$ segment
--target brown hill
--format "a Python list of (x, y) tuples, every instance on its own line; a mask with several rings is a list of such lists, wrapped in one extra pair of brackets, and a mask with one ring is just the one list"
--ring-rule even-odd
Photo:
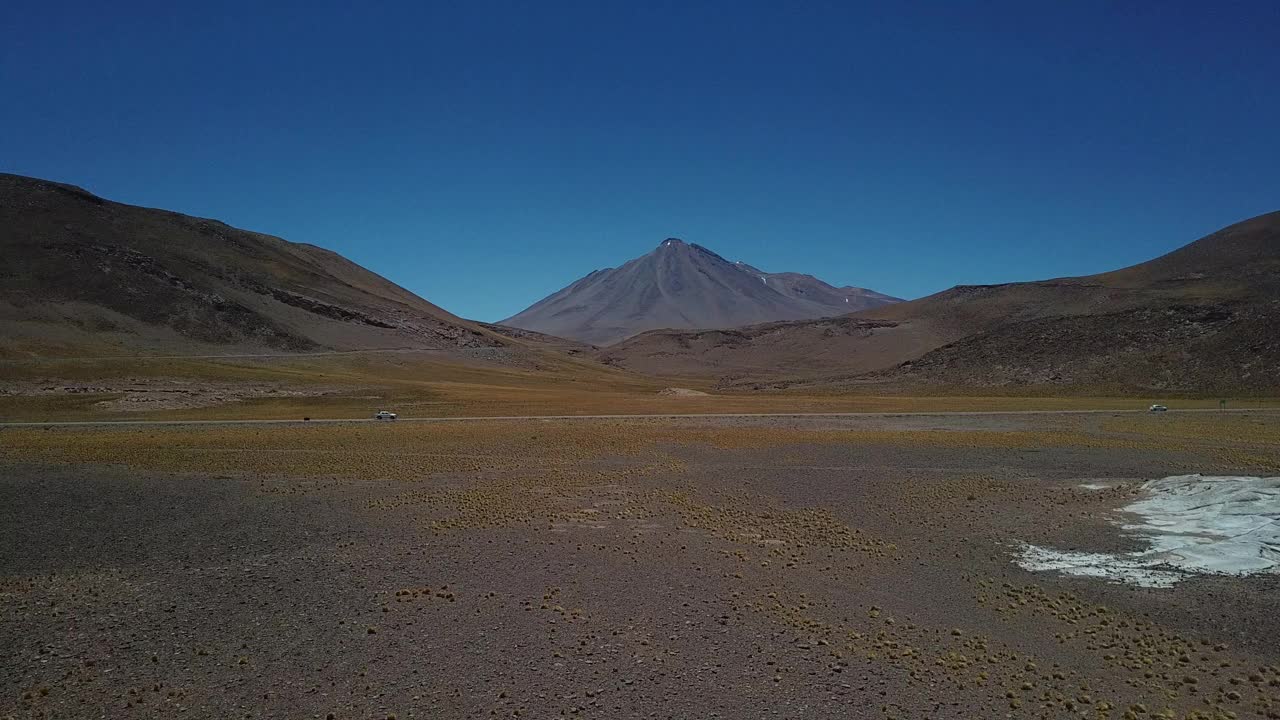
[(1253, 391), (1259, 387), (1280, 388), (1280, 379), (1261, 370), (1262, 364), (1280, 359), (1269, 328), (1280, 326), (1280, 213), (1271, 213), (1224, 229), (1152, 261), (1100, 275), (988, 286), (961, 286), (918, 300), (862, 311), (839, 331), (829, 322), (802, 321), (745, 329), (735, 337), (690, 337), (688, 333), (648, 333), (602, 352), (602, 358), (617, 365), (651, 372), (666, 364), (675, 373), (719, 376), (729, 386), (836, 388), (851, 386), (977, 388), (1073, 387), (1081, 390), (1162, 388), (1190, 392)]
[(641, 332), (661, 328), (689, 329), (737, 327), (761, 322), (835, 316), (899, 301), (889, 296), (855, 287), (836, 288), (810, 275), (795, 273), (766, 273), (744, 263), (734, 263), (701, 246), (670, 237), (652, 251), (617, 268), (597, 270), (505, 320), (501, 324), (600, 345), (608, 345)]
[(937, 344), (932, 336), (918, 337), (914, 335), (919, 326), (883, 320), (872, 320), (846, 316), (809, 321), (769, 323), (727, 330), (653, 331), (641, 334), (597, 352), (596, 356), (605, 363), (652, 375), (685, 376), (715, 376), (725, 382), (743, 381), (751, 385), (761, 380), (826, 374), (833, 371), (860, 372), (882, 368), (897, 363), (904, 347), (915, 346), (927, 349)]
[(331, 251), (235, 228), (220, 222), (107, 201), (77, 187), (14, 175), (0, 175), (0, 330), (6, 339), (5, 352), (12, 355), (105, 354), (164, 350), (174, 353), (344, 350), (377, 348), (500, 349), (512, 344), (505, 337), (453, 315)]
[(1107, 394), (1141, 391), (1235, 395), (1271, 394), (1280, 388), (1280, 332), (1280, 301), (1252, 303), (1152, 304), (1109, 313), (1055, 317), (1012, 323), (961, 339), (894, 368), (861, 379), (863, 383), (917, 387), (932, 386), (1015, 389), (1067, 387)]

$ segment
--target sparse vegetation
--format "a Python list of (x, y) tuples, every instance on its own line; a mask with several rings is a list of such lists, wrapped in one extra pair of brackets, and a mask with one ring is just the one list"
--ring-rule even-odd
[[(338, 425), (4, 429), (6, 525), (29, 552), (0, 564), (0, 638), (8, 648), (53, 646), (75, 626), (93, 625), (112, 647), (12, 655), (6, 681), (26, 690), (5, 713), (49, 713), (55, 703), (106, 703), (121, 713), (177, 714), (179, 708), (252, 706), (333, 717), (423, 713), (529, 716), (653, 713), (675, 693), (707, 711), (758, 708), (764, 686), (772, 702), (826, 698), (818, 716), (845, 716), (873, 695), (879, 717), (913, 717), (942, 703), (967, 717), (1020, 713), (1042, 716), (1225, 718), (1280, 710), (1280, 675), (1274, 650), (1280, 627), (1258, 614), (1273, 601), (1250, 580), (1179, 585), (1179, 600), (1048, 576), (1028, 577), (1008, 562), (1008, 541), (1060, 538), (1104, 546), (1125, 541), (1090, 519), (1126, 502), (1132, 486), (1117, 480), (1103, 490), (1080, 490), (1079, 476), (1128, 476), (1234, 467), (1248, 456), (1275, 463), (1280, 440), (1272, 413), (1192, 415), (1112, 415), (894, 418), (594, 420), (520, 421)], [(1243, 643), (1227, 619), (1250, 617), (1255, 634)], [(178, 663), (162, 640), (173, 632), (184, 638)], [(116, 617), (122, 607), (138, 608), (127, 623)]]

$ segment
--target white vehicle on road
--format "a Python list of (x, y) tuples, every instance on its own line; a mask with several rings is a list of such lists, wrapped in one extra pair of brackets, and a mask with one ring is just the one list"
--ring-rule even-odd
[(1165, 412), (1169, 410), (1166, 406), (1158, 404), (1154, 404), (1149, 407), (1149, 412)]
[(397, 414), (383, 410), (377, 412), (374, 416), (374, 420), (386, 420), (393, 421), (397, 419)]

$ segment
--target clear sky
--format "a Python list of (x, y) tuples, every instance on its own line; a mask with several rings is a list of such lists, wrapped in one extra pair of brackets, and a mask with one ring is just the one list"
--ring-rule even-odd
[(1232, 222), (1280, 207), (1280, 2), (1169, 2), (1149, 0), (1046, 2), (578, 2), (208, 3), (9, 0), (0, 16), (0, 170), (71, 182), (114, 200), (171, 209), (334, 249), (460, 315), (499, 320), (595, 268), (617, 265), (675, 235), (770, 271), (793, 270), (911, 298), (954, 286), (1090, 273), (1145, 260)]

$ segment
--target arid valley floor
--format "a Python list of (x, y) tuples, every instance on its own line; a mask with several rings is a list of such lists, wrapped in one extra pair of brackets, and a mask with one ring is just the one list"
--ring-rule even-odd
[(600, 419), (197, 426), (5, 427), (0, 437), (0, 717), (223, 718), (647, 717), (694, 718), (1280, 717), (1280, 584), (1276, 575), (1191, 578), (1170, 588), (1146, 588), (1022, 569), (1012, 561), (1021, 542), (1071, 550), (1116, 551), (1135, 542), (1109, 521), (1146, 480), (1183, 473), (1280, 475), (1280, 412), (1177, 412), (1165, 413), (894, 415), (839, 418)]
[(7, 3), (0, 17), (0, 506), (0, 720), (1280, 720), (1280, 3), (398, 2), (382, 3)]

